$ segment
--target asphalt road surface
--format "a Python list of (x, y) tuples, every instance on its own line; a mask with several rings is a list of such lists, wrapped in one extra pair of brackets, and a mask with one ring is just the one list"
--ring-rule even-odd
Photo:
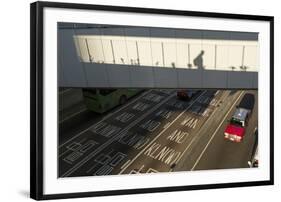
[(225, 91), (215, 90), (201, 91), (189, 101), (179, 100), (176, 95), (176, 90), (155, 90), (146, 91), (130, 100), (125, 105), (118, 107), (104, 115), (97, 115), (86, 110), (71, 118), (64, 123), (60, 124), (59, 153), (59, 177), (67, 177), (101, 175), (129, 174), (196, 170), (226, 168), (241, 168), (246, 167), (251, 154), (254, 142), (253, 130), (257, 127), (257, 91), (250, 92), (256, 95), (255, 107), (251, 116), (244, 140), (240, 143), (234, 143), (223, 139), (223, 131), (235, 108), (246, 91)]
[[(209, 130), (210, 134), (212, 134), (203, 150), (195, 163), (192, 167), (192, 170), (220, 169), (229, 168), (249, 168), (247, 163), (252, 157), (253, 149), (255, 142), (257, 138), (254, 133), (257, 128), (258, 124), (258, 106), (257, 91), (251, 91), (246, 93), (251, 93), (255, 95), (255, 103), (254, 108), (248, 123), (243, 141), (239, 143), (236, 143), (231, 141), (227, 141), (222, 138), (222, 135), (227, 124), (234, 112), (235, 107), (231, 108), (220, 123), (218, 128), (213, 128)], [(237, 103), (243, 98), (244, 92), (243, 92)]]

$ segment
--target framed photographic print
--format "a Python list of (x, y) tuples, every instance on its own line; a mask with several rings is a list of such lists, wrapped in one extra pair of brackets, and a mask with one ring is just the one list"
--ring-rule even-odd
[(31, 186), (31, 197), (38, 200), (47, 199), (173, 191), (266, 185), (273, 185), (273, 73), (274, 17), (264, 16), (140, 8), (64, 3), (46, 2), (36, 2), (31, 4)]

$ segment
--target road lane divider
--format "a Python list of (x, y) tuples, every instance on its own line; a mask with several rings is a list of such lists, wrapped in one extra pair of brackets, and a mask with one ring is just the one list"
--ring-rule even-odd
[(238, 97), (232, 105), (226, 114), (223, 118), (221, 122), (215, 131), (212, 135), (208, 142), (197, 159), (195, 163), (191, 169), (191, 171), (193, 171), (201, 159), (207, 149), (209, 145), (210, 144), (217, 133), (217, 132), (225, 121), (225, 120), (229, 114), (240, 98), (244, 93), (244, 91), (242, 91)]
[(59, 95), (63, 94), (72, 90), (72, 88), (68, 88), (70, 89), (66, 89), (64, 90), (59, 92)]
[[(175, 163), (177, 165), (181, 159), (185, 154), (191, 146), (196, 139), (197, 139), (198, 135), (195, 135), (190, 142), (183, 152), (179, 158)], [(212, 120), (212, 115), (213, 117), (215, 113), (219, 108), (219, 107), (218, 105), (215, 109), (205, 122), (205, 125), (208, 121), (209, 123), (209, 120)], [(220, 103), (226, 96), (227, 98), (226, 94), (225, 96), (223, 95), (222, 96), (219, 100)], [(197, 134), (201, 134), (199, 133), (201, 132), (203, 128), (202, 126), (200, 130), (199, 130)], [(217, 90), (216, 95), (218, 95), (219, 90), (218, 92)], [(169, 170), (171, 171), (174, 169)]]
[(107, 115), (101, 119), (101, 120), (94, 124), (82, 131), (77, 134), (60, 145), (59, 144), (59, 148), (63, 147), (64, 145), (68, 143), (72, 140), (78, 137), (82, 134), (84, 133), (93, 127), (99, 124), (103, 121), (104, 121), (109, 118), (113, 115), (125, 108), (129, 106), (129, 105), (134, 103), (138, 100), (143, 97), (148, 93), (152, 91), (153, 90), (151, 90), (144, 92), (144, 93), (135, 99), (130, 102), (129, 102), (125, 105), (124, 105), (117, 110)]
[(74, 172), (79, 168), (82, 166), (91, 159), (91, 158), (111, 144), (111, 143), (120, 138), (131, 128), (141, 121), (146, 117), (157, 109), (162, 105), (165, 103), (174, 96), (175, 96), (175, 93), (173, 93), (162, 101), (153, 107), (137, 119), (129, 124), (116, 135), (112, 138), (108, 140), (108, 141), (101, 145), (95, 150), (88, 155), (79, 162), (76, 164), (62, 175), (60, 176), (62, 177), (66, 177), (73, 173)]
[(207, 91), (205, 91), (201, 93), (201, 95), (196, 98), (193, 102), (188, 105), (185, 110), (180, 113), (173, 121), (158, 134), (149, 144), (134, 157), (119, 173), (120, 174), (122, 174), (134, 161), (150, 147), (164, 132), (178, 119), (195, 103), (200, 97), (204, 95)]
[(132, 160), (127, 160), (121, 167), (122, 170), (123, 168), (124, 167)]
[(87, 108), (85, 107), (83, 108), (79, 111), (72, 114), (64, 118), (63, 120), (59, 121), (59, 125), (60, 124), (73, 117), (87, 110)]
[(72, 147), (71, 145), (74, 144), (72, 145), (76, 145), (80, 144), (81, 146), (82, 142), (86, 140), (86, 138), (82, 139), (81, 141), (77, 142), (75, 142), (75, 141), (71, 143), (71, 144), (66, 147), (67, 149), (63, 152), (60, 154), (59, 153), (59, 158), (63, 156), (65, 154), (71, 151), (73, 152)]

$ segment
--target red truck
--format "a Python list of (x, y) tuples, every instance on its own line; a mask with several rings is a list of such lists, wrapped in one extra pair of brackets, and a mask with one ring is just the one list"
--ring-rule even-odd
[(255, 98), (253, 94), (247, 93), (243, 96), (243, 97), (241, 101), (237, 107), (236, 105), (236, 109), (226, 128), (224, 132), (224, 138), (236, 142), (241, 142), (245, 134), (247, 123), (253, 109), (255, 101)]

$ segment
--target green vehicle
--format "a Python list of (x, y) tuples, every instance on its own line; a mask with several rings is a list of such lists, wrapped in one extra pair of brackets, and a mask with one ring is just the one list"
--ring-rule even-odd
[(139, 93), (144, 89), (92, 89), (87, 88), (83, 89), (82, 90), (85, 104), (89, 110), (99, 113), (103, 113), (119, 105), (121, 105), (127, 102), (127, 100)]

